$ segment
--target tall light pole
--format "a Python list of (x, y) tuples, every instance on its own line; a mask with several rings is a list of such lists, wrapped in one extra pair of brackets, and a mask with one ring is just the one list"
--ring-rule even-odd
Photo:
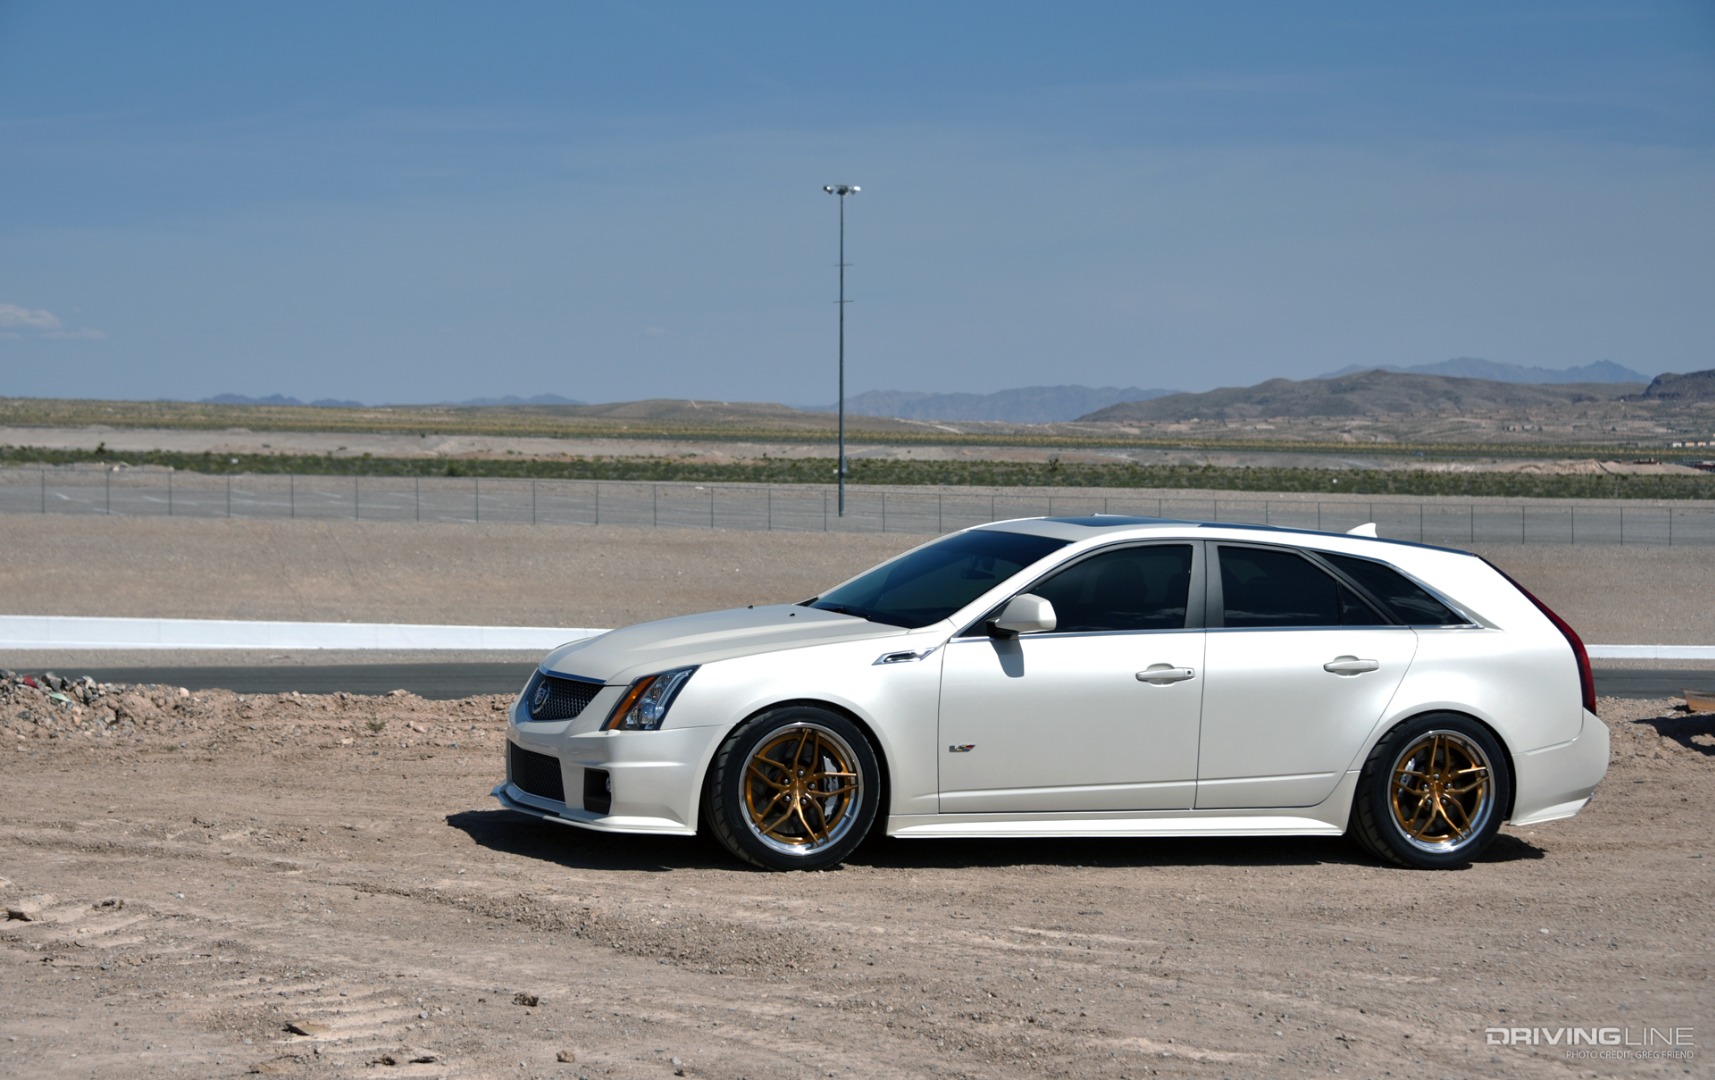
[(846, 265), (844, 254), (844, 202), (846, 197), (857, 194), (861, 189), (856, 185), (837, 184), (824, 186), (824, 192), (839, 196), (839, 301), (838, 392), (837, 515), (843, 517), (845, 505), (844, 484), (847, 471), (847, 460), (845, 450), (844, 365), (844, 308), (847, 302), (844, 296), (844, 272)]

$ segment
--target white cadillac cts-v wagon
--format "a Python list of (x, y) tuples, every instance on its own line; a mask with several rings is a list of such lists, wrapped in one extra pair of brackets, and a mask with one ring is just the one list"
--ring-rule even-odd
[(1535, 824), (1572, 815), (1586, 803), (1608, 766), (1608, 731), (1596, 714), (1592, 670), (1576, 632), (1483, 558), (1459, 551), (1352, 535), (1104, 515), (997, 522), (940, 537), (806, 601), (680, 617), (625, 628), (558, 648), (544, 659), (509, 714), (506, 780), (492, 792), (506, 807), (562, 824), (621, 833), (712, 834), (738, 858), (769, 869), (813, 869), (842, 861), (876, 825), (899, 837), (1352, 835), (1378, 857), (1421, 869), (1462, 866), (1484, 851), (1502, 823)]

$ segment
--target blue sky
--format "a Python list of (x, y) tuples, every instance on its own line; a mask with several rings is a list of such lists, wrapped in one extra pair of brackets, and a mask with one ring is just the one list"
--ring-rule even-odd
[(822, 404), (835, 396), (837, 203), (823, 183), (861, 184), (847, 204), (848, 390), (986, 391), (1054, 382), (1204, 389), (1368, 364), (1421, 364), (1461, 356), (1559, 368), (1606, 359), (1649, 373), (1715, 368), (1715, 6), (1705, 0), (1595, 3), (864, 3), (85, 3), (74, 0), (0, 0), (0, 395), (194, 399), (222, 392), (403, 402), (551, 392), (594, 402), (674, 396)]

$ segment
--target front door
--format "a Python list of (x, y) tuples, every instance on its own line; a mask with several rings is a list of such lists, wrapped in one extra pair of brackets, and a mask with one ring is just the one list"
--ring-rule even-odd
[(1203, 681), (1204, 631), (1186, 626), (1187, 611), (1201, 612), (1201, 587), (1190, 597), (1199, 544), (1132, 545), (1097, 552), (1027, 590), (1053, 603), (1058, 622), (1055, 630), (1002, 639), (976, 634), (955, 639), (944, 649), (940, 717), (940, 808), (943, 813), (1067, 812), (1184, 809), (1193, 806)]

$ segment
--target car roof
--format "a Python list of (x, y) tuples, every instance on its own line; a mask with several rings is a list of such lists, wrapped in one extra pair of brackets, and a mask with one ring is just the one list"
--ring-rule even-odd
[(1099, 514), (1085, 516), (1024, 518), (987, 523), (977, 529), (1022, 533), (1075, 542), (1107, 537), (1118, 538), (1117, 533), (1142, 539), (1153, 536), (1192, 537), (1197, 529), (1239, 533), (1254, 533), (1258, 542), (1273, 539), (1286, 543), (1301, 543), (1310, 537), (1320, 541), (1336, 539), (1344, 543), (1383, 544), (1461, 554), (1470, 553), (1438, 545), (1380, 537), (1237, 522), (1212, 522), (1173, 518)]

